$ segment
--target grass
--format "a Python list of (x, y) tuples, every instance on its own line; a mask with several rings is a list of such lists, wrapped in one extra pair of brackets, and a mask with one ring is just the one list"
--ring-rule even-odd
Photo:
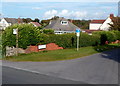
[(3, 60), (16, 61), (40, 61), (38, 62), (43, 61), (53, 61), (66, 60), (78, 58), (94, 54), (100, 52), (115, 48), (120, 47), (118, 44), (109, 44), (111, 45), (107, 45), (92, 47), (83, 47), (78, 50), (80, 51), (76, 51), (76, 49), (66, 49), (62, 50), (48, 51), (43, 51), (35, 53), (34, 51), (34, 53), (26, 54), (21, 54), (18, 56), (17, 57), (15, 56), (3, 58)]

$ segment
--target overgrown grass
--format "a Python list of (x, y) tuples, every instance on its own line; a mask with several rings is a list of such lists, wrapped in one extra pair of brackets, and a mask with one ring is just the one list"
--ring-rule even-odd
[(80, 51), (76, 51), (76, 49), (66, 49), (62, 50), (48, 51), (44, 51), (35, 53), (25, 54), (21, 54), (18, 56), (17, 57), (15, 56), (3, 58), (3, 60), (18, 61), (52, 61), (65, 60), (78, 58), (94, 54), (100, 52), (114, 48), (120, 47), (118, 44), (109, 44), (111, 45), (107, 45), (92, 47), (83, 47), (78, 50)]

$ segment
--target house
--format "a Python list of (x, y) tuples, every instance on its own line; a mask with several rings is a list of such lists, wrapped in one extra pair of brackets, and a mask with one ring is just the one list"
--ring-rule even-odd
[(19, 23), (23, 23), (22, 19), (18, 18), (19, 19), (13, 18), (2, 18), (0, 21), (0, 30), (5, 30), (5, 28), (11, 25)]
[(42, 26), (37, 22), (31, 22), (29, 23), (34, 25), (32, 26), (38, 27)]
[(114, 16), (115, 15), (111, 14), (110, 15), (107, 19), (103, 20), (91, 20), (90, 24), (89, 25), (89, 30), (102, 30), (106, 31), (110, 30), (110, 25), (108, 25), (113, 23), (112, 20), (112, 19)]
[(53, 29), (56, 35), (57, 34), (70, 33), (75, 33), (76, 28), (77, 29), (81, 29), (80, 28), (76, 26), (70, 21), (67, 21), (69, 20), (62, 17), (57, 17), (59, 18), (54, 19), (49, 22), (49, 26), (48, 24), (44, 29)]

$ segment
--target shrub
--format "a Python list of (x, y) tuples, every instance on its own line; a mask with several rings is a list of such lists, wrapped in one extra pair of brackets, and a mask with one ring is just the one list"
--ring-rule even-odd
[(39, 41), (40, 39), (40, 31), (35, 27), (30, 24), (18, 24), (20, 25), (16, 24), (15, 25), (7, 27), (3, 33), (3, 43), (4, 47), (7, 46), (16, 46), (16, 35), (13, 34), (13, 29), (18, 28), (18, 32), (19, 30), (18, 35), (18, 44), (20, 48), (27, 48), (27, 46), (31, 45), (35, 45), (41, 41)]
[(42, 29), (43, 33), (48, 34), (54, 34), (54, 30), (52, 29), (43, 29), (43, 31)]
[[(70, 34), (58, 34), (44, 35), (43, 33), (43, 39), (45, 40), (41, 41), (41, 44), (54, 43), (55, 43), (62, 47), (67, 48), (76, 48), (77, 43), (76, 39), (77, 40), (76, 34), (72, 34), (74, 33)], [(100, 44), (99, 37), (98, 35), (89, 35), (85, 33), (81, 33), (80, 40), (79, 39), (80, 43), (79, 41), (81, 47), (88, 46), (94, 46)]]
[(97, 32), (93, 32), (93, 34), (96, 34), (100, 36), (100, 44), (103, 45), (105, 44), (105, 41), (108, 41), (109, 43), (115, 41), (116, 40), (120, 40), (120, 32), (118, 31), (101, 31)]

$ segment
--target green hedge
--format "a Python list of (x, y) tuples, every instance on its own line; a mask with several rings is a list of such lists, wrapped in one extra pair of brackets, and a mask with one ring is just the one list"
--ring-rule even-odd
[[(42, 32), (38, 29), (29, 24), (22, 24), (18, 25), (14, 25), (7, 28), (6, 29), (3, 34), (3, 43), (2, 43), (4, 47), (7, 46), (15, 46), (16, 44), (16, 37), (17, 36), (13, 35), (13, 29), (18, 28), (19, 30), (19, 43), (18, 41), (19, 47), (23, 48), (27, 48), (27, 46), (32, 45), (44, 44), (51, 43), (55, 43), (62, 47), (67, 48), (76, 48), (76, 44), (77, 44), (76, 40), (77, 40), (76, 34), (72, 33), (73, 34), (52, 34), (53, 32), (53, 30), (44, 30), (44, 33), (40, 33)], [(101, 44), (105, 44), (105, 41), (112, 42), (116, 40), (120, 40), (120, 32), (118, 31), (101, 31), (97, 32), (93, 32), (93, 34), (91, 35), (86, 34), (88, 33), (81, 33), (80, 40), (79, 39), (80, 43), (79, 41), (81, 47), (92, 46), (100, 45)]]
[[(88, 33), (81, 33), (80, 40), (79, 39), (80, 43), (79, 41), (81, 47), (92, 46), (102, 45), (105, 44), (105, 41), (108, 41), (109, 43), (114, 41), (116, 40), (120, 40), (120, 32), (118, 31), (100, 31), (98, 32), (93, 32), (93, 34), (91, 35), (86, 34)], [(74, 35), (73, 33), (71, 34), (42, 34), (41, 39), (42, 39), (40, 43), (40, 44), (55, 43), (62, 47), (67, 48), (75, 48), (77, 43), (76, 44), (77, 40), (76, 42), (77, 38), (75, 33)]]
[[(50, 34), (52, 35), (43, 34), (42, 37), (44, 38), (41, 38), (45, 40), (42, 40), (40, 44), (55, 43), (62, 47), (67, 48), (75, 48), (77, 43), (76, 42), (77, 39), (76, 34), (58, 34), (60, 35), (56, 34)], [(96, 35), (89, 35), (85, 33), (81, 33), (80, 40), (79, 39), (80, 43), (79, 41), (81, 47), (89, 46), (93, 46), (101, 44), (100, 43), (100, 39), (99, 41), (100, 37), (99, 36), (95, 34)]]
[(100, 31), (98, 32), (93, 32), (93, 34), (96, 34), (100, 36), (100, 39), (101, 45), (105, 44), (105, 41), (108, 41), (109, 43), (113, 42), (117, 40), (120, 40), (120, 31)]

